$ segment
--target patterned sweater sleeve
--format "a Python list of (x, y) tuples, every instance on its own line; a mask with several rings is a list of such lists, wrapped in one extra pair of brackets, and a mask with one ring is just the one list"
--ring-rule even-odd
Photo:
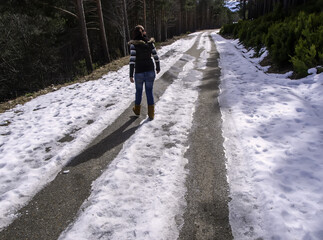
[(154, 44), (151, 45), (153, 46), (152, 53), (156, 66), (156, 71), (160, 72), (158, 71), (160, 71), (160, 66), (159, 57), (158, 57), (156, 49)]
[(130, 77), (132, 78), (134, 74), (134, 71), (136, 59), (136, 49), (134, 45), (132, 43), (130, 46), (130, 58), (129, 65), (130, 73)]

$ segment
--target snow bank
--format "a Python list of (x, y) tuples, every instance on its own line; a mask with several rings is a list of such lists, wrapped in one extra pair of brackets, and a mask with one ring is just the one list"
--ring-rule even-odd
[(221, 80), (221, 93), (219, 97), (223, 119), (223, 135), (226, 139), (224, 144), (228, 161), (228, 176), (232, 201), (230, 203), (230, 221), (235, 239), (323, 239), (323, 159), (323, 74), (314, 74), (299, 80), (292, 80), (277, 74), (265, 74), (258, 64), (261, 58), (252, 58), (253, 53), (242, 48), (237, 41), (227, 40), (213, 33), (213, 38), (220, 54)]

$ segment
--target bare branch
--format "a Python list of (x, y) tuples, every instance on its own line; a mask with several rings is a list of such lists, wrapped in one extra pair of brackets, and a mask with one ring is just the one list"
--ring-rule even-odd
[(67, 10), (54, 6), (52, 6), (53, 8), (59, 10), (72, 16), (78, 19), (78, 16), (75, 14)]

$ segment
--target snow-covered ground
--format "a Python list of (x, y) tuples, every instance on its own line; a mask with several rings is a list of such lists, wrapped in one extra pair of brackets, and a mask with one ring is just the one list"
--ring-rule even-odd
[[(55, 177), (66, 163), (83, 150), (86, 146), (121, 114), (131, 103), (134, 99), (135, 90), (129, 79), (129, 68), (128, 64), (116, 72), (112, 72), (95, 81), (75, 84), (36, 98), (24, 105), (20, 105), (0, 115), (0, 229), (12, 221), (15, 217), (16, 210), (25, 204), (42, 188)], [(161, 72), (159, 76), (169, 69), (195, 42), (198, 33), (193, 33), (189, 39), (182, 39), (157, 51), (161, 59)]]
[[(214, 32), (212, 36), (220, 53), (221, 81), (221, 93), (219, 98), (223, 120), (224, 147), (228, 161), (227, 166), (231, 200), (229, 204), (230, 222), (235, 239), (323, 239), (323, 95), (323, 74), (313, 74), (301, 80), (289, 80), (286, 75), (264, 73), (265, 68), (259, 66), (260, 58), (252, 58), (253, 52), (247, 52), (237, 41), (225, 40)], [(102, 237), (109, 239), (176, 239), (183, 221), (182, 216), (186, 204), (184, 197), (186, 189), (184, 184), (187, 173), (185, 166), (187, 162), (183, 155), (188, 147), (187, 139), (198, 94), (199, 81), (202, 76), (199, 70), (203, 68), (211, 46), (206, 33), (194, 33), (191, 39), (183, 39), (159, 50), (163, 72), (168, 70), (180, 57), (185, 58), (187, 62), (179, 76), (167, 89), (156, 104), (156, 118), (151, 123), (144, 120), (136, 132), (125, 144), (117, 157), (93, 184), (91, 196), (83, 205), (75, 222), (61, 235), (60, 239), (98, 239)], [(77, 154), (130, 105), (134, 97), (134, 86), (128, 82), (128, 65), (116, 72), (107, 74), (98, 80), (70, 86), (37, 98), (0, 115), (0, 228), (6, 226), (12, 220), (17, 209), (28, 202), (33, 195), (54, 177), (71, 158)], [(205, 49), (197, 60), (182, 53), (192, 46), (198, 35), (203, 34), (197, 48)]]
[(225, 138), (225, 148), (227, 159), (228, 176), (232, 201), (230, 203), (230, 221), (235, 239), (314, 239), (323, 239), (323, 73), (315, 75), (315, 70), (311, 69), (312, 74), (305, 78), (297, 80), (291, 80), (285, 77), (291, 73), (282, 75), (276, 74), (265, 74), (262, 67), (258, 63), (266, 54), (259, 58), (252, 58), (253, 51), (248, 52), (236, 41), (225, 40), (220, 35), (213, 35), (220, 55), (221, 79), (221, 93), (219, 97), (223, 121), (223, 134)]
[(235, 12), (239, 10), (239, 6), (240, 2), (239, 0), (225, 0), (224, 2), (224, 6), (228, 8), (233, 12)]
[(187, 140), (192, 124), (192, 120), (198, 93), (198, 86), (203, 74), (197, 69), (205, 66), (207, 56), (205, 49), (197, 63), (194, 57), (187, 55), (182, 56), (188, 61), (176, 80), (169, 86), (156, 105), (156, 118), (152, 121), (145, 124), (125, 143), (122, 150), (109, 167), (92, 185), (92, 193), (88, 200), (84, 203), (78, 219), (61, 235), (60, 239), (106, 239), (139, 239), (143, 240), (158, 239), (177, 239), (179, 235), (179, 229), (183, 222), (182, 216), (185, 205), (185, 180), (187, 173), (185, 166), (188, 160), (183, 157), (188, 147)]

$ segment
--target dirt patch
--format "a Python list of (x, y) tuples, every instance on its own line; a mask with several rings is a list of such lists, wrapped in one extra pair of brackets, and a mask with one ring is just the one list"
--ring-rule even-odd
[(226, 39), (231, 40), (229, 39), (234, 40), (235, 39), (233, 34), (221, 34), (222, 37)]
[(273, 62), (270, 56), (268, 54), (260, 63), (260, 65), (264, 67), (265, 66), (270, 66), (270, 67), (267, 72), (267, 73), (271, 73), (284, 74), (288, 72), (293, 71), (292, 66), (293, 65), (287, 65), (283, 67), (279, 67), (273, 63)]

